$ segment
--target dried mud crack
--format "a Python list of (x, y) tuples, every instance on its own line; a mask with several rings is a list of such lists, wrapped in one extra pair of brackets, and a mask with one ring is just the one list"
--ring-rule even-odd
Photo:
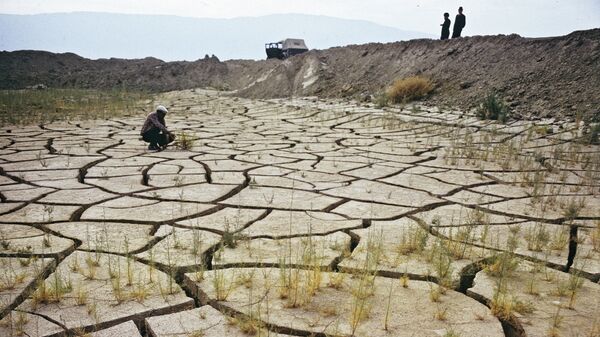
[(600, 148), (578, 142), (581, 131), (576, 124), (541, 121), (546, 132), (526, 121), (503, 125), (482, 121), (465, 113), (420, 106), (381, 109), (351, 101), (308, 99), (254, 100), (226, 97), (211, 91), (195, 90), (164, 93), (158, 99), (172, 107), (168, 127), (191, 134), (195, 141), (190, 150), (147, 151), (137, 133), (142, 117), (43, 125), (0, 130), (0, 336), (120, 335), (125, 336), (228, 336), (263, 335), (286, 336), (490, 336), (597, 335), (600, 330)]

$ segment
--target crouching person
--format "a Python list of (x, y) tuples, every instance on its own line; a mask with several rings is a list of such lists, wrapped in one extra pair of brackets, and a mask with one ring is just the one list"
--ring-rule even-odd
[(156, 110), (148, 115), (143, 125), (140, 133), (144, 141), (149, 143), (148, 149), (154, 151), (160, 151), (165, 149), (167, 145), (175, 140), (175, 135), (169, 131), (166, 126), (165, 117), (168, 111), (163, 105), (159, 105)]

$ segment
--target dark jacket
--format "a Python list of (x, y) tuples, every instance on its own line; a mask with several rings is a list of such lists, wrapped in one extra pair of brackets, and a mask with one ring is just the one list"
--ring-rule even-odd
[(441, 40), (449, 39), (450, 33), (451, 20), (450, 20), (446, 18), (444, 21), (443, 25), (442, 23)]
[(456, 15), (453, 31), (458, 32), (462, 30), (466, 25), (466, 16), (463, 14), (460, 14)]
[(169, 133), (166, 127), (166, 123), (164, 117), (158, 116), (160, 115), (156, 112), (151, 112), (147, 117), (147, 118), (144, 123), (140, 132), (141, 135), (152, 129), (158, 129), (164, 133)]

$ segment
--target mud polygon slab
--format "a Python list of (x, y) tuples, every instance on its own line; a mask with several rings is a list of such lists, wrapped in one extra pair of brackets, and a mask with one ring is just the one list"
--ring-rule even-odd
[(104, 167), (116, 167), (120, 168), (128, 166), (133, 168), (135, 170), (142, 166), (147, 166), (159, 162), (166, 160), (162, 158), (155, 158), (147, 156), (132, 156), (132, 157), (120, 159), (111, 158), (104, 161), (97, 166)]
[(444, 199), (454, 202), (467, 205), (485, 205), (491, 203), (498, 202), (502, 200), (502, 198), (486, 194), (476, 193), (469, 190), (463, 190), (456, 193), (444, 197)]
[(239, 239), (235, 248), (223, 247), (214, 254), (212, 264), (215, 267), (254, 265), (264, 265), (275, 266), (281, 263), (296, 265), (307, 265), (325, 267), (331, 266), (334, 261), (345, 253), (350, 251), (350, 236), (341, 232), (337, 232), (332, 234), (321, 236), (296, 237), (277, 240), (264, 238), (260, 239)]
[(21, 202), (2, 202), (4, 203), (0, 203), (0, 214), (7, 213), (19, 207), (20, 207), (25, 204)]
[(578, 228), (577, 237), (578, 242), (575, 262), (573, 266), (574, 269), (582, 271), (586, 273), (593, 274), (598, 279), (600, 279), (600, 222), (596, 222), (596, 228)]
[(74, 245), (73, 241), (59, 237), (46, 233), (39, 229), (25, 225), (20, 225), (4, 224), (0, 226), (0, 239), (2, 242), (0, 249), (0, 253), (25, 255), (30, 254), (56, 254), (64, 252)]
[(9, 185), (17, 183), (17, 182), (13, 180), (8, 177), (4, 176), (0, 176), (0, 185), (2, 189), (3, 187), (4, 189), (5, 185)]
[(170, 174), (168, 175), (149, 175), (148, 184), (151, 186), (164, 188), (165, 187), (175, 187), (183, 185), (196, 184), (207, 182), (204, 174), (189, 175), (185, 174)]
[(93, 187), (89, 185), (80, 183), (77, 178), (71, 178), (69, 179), (62, 179), (42, 181), (36, 181), (35, 183), (38, 185), (52, 188), (61, 189), (87, 189)]
[(94, 166), (89, 168), (87, 172), (86, 177), (91, 178), (102, 178), (124, 176), (129, 176), (133, 175), (136, 176), (140, 176), (145, 166)]
[(410, 189), (427, 191), (437, 195), (444, 195), (455, 189), (460, 188), (460, 186), (455, 184), (448, 184), (432, 178), (426, 176), (401, 173), (398, 174), (381, 180), (381, 181), (390, 183), (396, 185), (402, 186)]
[(522, 188), (518, 186), (505, 184), (494, 184), (492, 185), (487, 185), (475, 187), (470, 188), (470, 190), (483, 193), (495, 195), (500, 197), (511, 198), (520, 198), (527, 197), (529, 194)]
[(242, 231), (241, 234), (251, 237), (266, 237), (277, 238), (297, 235), (322, 234), (330, 233), (344, 229), (361, 227), (362, 220), (349, 220), (339, 215), (330, 213), (320, 212), (286, 211), (274, 210), (263, 219), (257, 221)]
[(182, 169), (180, 166), (166, 163), (161, 163), (159, 164), (155, 164), (148, 172), (149, 175), (154, 175), (173, 174), (178, 174), (181, 170)]
[(388, 185), (382, 183), (364, 180), (352, 181), (349, 186), (335, 188), (327, 191), (326, 194), (338, 197), (342, 197), (365, 202), (376, 202), (384, 204), (389, 204), (407, 207), (421, 207), (430, 204), (443, 201), (424, 192)]
[(173, 200), (197, 202), (212, 202), (225, 196), (232, 192), (237, 186), (235, 185), (222, 185), (208, 184), (197, 184), (178, 187), (167, 188), (141, 193), (139, 195), (147, 197), (169, 200)]
[(0, 166), (6, 171), (17, 171), (40, 170), (53, 170), (66, 169), (81, 168), (98, 160), (103, 159), (103, 157), (97, 156), (65, 157), (67, 156), (56, 156), (50, 158), (39, 160), (10, 163), (0, 163)]
[(168, 230), (172, 233), (144, 252), (137, 254), (137, 256), (151, 263), (159, 263), (165, 266), (187, 267), (201, 265), (203, 262), (203, 254), (221, 241), (221, 236), (211, 232), (194, 229), (166, 228), (171, 226), (169, 226), (161, 226), (166, 227), (160, 231)]
[(438, 179), (447, 183), (461, 185), (465, 186), (470, 185), (487, 182), (491, 182), (492, 180), (478, 173), (472, 171), (460, 170), (450, 170), (450, 171), (435, 173), (430, 173), (426, 174), (427, 176)]
[(204, 163), (208, 165), (213, 172), (220, 171), (243, 171), (254, 168), (260, 166), (259, 164), (248, 163), (240, 161), (234, 160), (224, 159), (226, 160), (216, 160), (204, 161)]
[(396, 217), (415, 209), (413, 208), (381, 204), (374, 202), (366, 202), (350, 200), (332, 210), (331, 212), (347, 216), (354, 219), (382, 219)]
[(142, 337), (137, 327), (133, 321), (127, 321), (127, 322), (119, 324), (109, 328), (91, 333), (91, 337)]
[(58, 180), (72, 178), (77, 178), (80, 170), (74, 169), (67, 170), (35, 170), (19, 172), (15, 174), (17, 176), (27, 181), (32, 182), (42, 182), (50, 180)]
[(44, 222), (65, 221), (69, 220), (74, 212), (79, 209), (79, 206), (46, 205), (32, 203), (15, 211), (0, 216), (0, 221), (4, 222), (25, 223), (35, 224)]
[(142, 184), (142, 175), (121, 176), (113, 177), (91, 178), (86, 178), (85, 182), (89, 184), (94, 185), (114, 193), (120, 194), (127, 193), (133, 193), (143, 191), (151, 188), (150, 186), (146, 186)]
[(514, 199), (495, 203), (487, 205), (486, 208), (498, 212), (505, 214), (509, 216), (542, 219), (549, 221), (560, 219), (563, 217), (563, 212), (555, 207), (541, 203), (536, 203), (534, 199), (530, 198), (524, 198), (520, 199)]
[(270, 166), (263, 166), (265, 167), (261, 167), (254, 169), (253, 169), (248, 172), (252, 175), (277, 176), (281, 176), (294, 171), (285, 168)]
[[(25, 188), (13, 189), (5, 189), (0, 186), (0, 190), (5, 197), (7, 201), (28, 201), (39, 198), (44, 195), (55, 191), (55, 189), (44, 187), (34, 187), (30, 185), (24, 184), (18, 184)], [(15, 187), (18, 185), (9, 185), (5, 187)]]
[(200, 229), (210, 229), (225, 232), (232, 232), (241, 230), (250, 223), (265, 215), (267, 211), (258, 209), (245, 209), (228, 207), (213, 213), (199, 217), (178, 221), (177, 224)]
[[(548, 336), (553, 327), (552, 322), (556, 319), (561, 319), (554, 332), (560, 336), (592, 336), (598, 332), (597, 319), (600, 315), (598, 300), (600, 296), (600, 286), (585, 279), (578, 279), (581, 284), (574, 296), (574, 301), (570, 301), (570, 295), (562, 294), (557, 289), (567, 287), (572, 276), (549, 268), (545, 268), (525, 261), (520, 261), (516, 271), (505, 277), (506, 294), (516, 300), (529, 304), (532, 308), (532, 312), (517, 313), (517, 319), (528, 336)], [(484, 270), (476, 274), (473, 287), (468, 290), (470, 294), (491, 304), (497, 282), (497, 277), (489, 275)]]
[(8, 337), (28, 336), (33, 337), (45, 337), (64, 332), (64, 330), (60, 326), (45, 319), (39, 316), (19, 311), (12, 311), (0, 320), (0, 335)]
[(401, 167), (392, 167), (379, 164), (376, 164), (361, 168), (345, 172), (343, 174), (364, 179), (378, 179), (382, 177), (391, 175), (405, 168), (411, 167), (406, 164), (401, 164)]
[(252, 188), (248, 187), (242, 190), (242, 191), (226, 200), (221, 202), (221, 204), (258, 207), (265, 208), (315, 210), (322, 210), (340, 200), (340, 199), (311, 192), (305, 191), (281, 188), (265, 187), (256, 186)]
[[(76, 251), (59, 264), (56, 271), (46, 279), (46, 287), (52, 289), (58, 281), (65, 293), (58, 302), (38, 300), (41, 295), (35, 294), (20, 305), (17, 309), (26, 311), (49, 317), (65, 325), (68, 329), (97, 328), (134, 318), (172, 312), (193, 307), (193, 300), (187, 297), (178, 285), (165, 274), (138, 262), (120, 256), (98, 253), (89, 253)], [(80, 293), (86, 293), (85, 304), (81, 305), (77, 303)]]
[(270, 187), (277, 187), (302, 190), (310, 191), (314, 188), (314, 184), (309, 183), (295, 180), (290, 178), (284, 177), (262, 176), (251, 176), (250, 187), (252, 188), (257, 186)]
[(66, 237), (74, 238), (82, 242), (80, 247), (87, 250), (97, 250), (106, 252), (121, 253), (125, 254), (139, 249), (145, 246), (148, 242), (154, 238), (150, 233), (154, 227), (148, 225), (121, 223), (103, 222), (68, 222), (52, 224), (46, 227), (61, 234)]
[(55, 260), (50, 258), (20, 257), (22, 258), (12, 257), (0, 257), (0, 265), (2, 272), (0, 276), (0, 313), (3, 313), (11, 307), (18, 305), (18, 299), (26, 297), (25, 291), (34, 287), (37, 279), (44, 276), (44, 274), (50, 271), (56, 264)]
[(290, 173), (285, 177), (291, 178), (298, 181), (309, 183), (313, 185), (315, 190), (321, 190), (344, 186), (348, 185), (350, 181), (355, 180), (351, 177), (348, 177), (343, 175), (311, 171), (302, 171)]
[(242, 172), (219, 171), (220, 172), (214, 172), (211, 174), (212, 184), (235, 184), (240, 185), (245, 184), (246, 178)]
[[(422, 229), (416, 222), (409, 219), (405, 218), (394, 221), (376, 221), (367, 229), (352, 230), (352, 232), (360, 237), (360, 241), (358, 245), (353, 251), (351, 256), (340, 263), (341, 271), (360, 271), (368, 263), (375, 263), (372, 268), (383, 271), (392, 272), (399, 276), (404, 274), (423, 279), (430, 277), (438, 279), (446, 278), (456, 284), (459, 280), (462, 269), (479, 258), (479, 252), (468, 246), (460, 247), (465, 249), (465, 256), (461, 258), (442, 255), (443, 251), (449, 247), (448, 242), (439, 240)], [(439, 269), (436, 261), (442, 257), (445, 264), (444, 269)], [(422, 242), (417, 244), (422, 238)]]
[(476, 220), (491, 224), (499, 224), (512, 223), (522, 219), (509, 215), (498, 215), (485, 212), (485, 209), (479, 209), (471, 208), (456, 204), (452, 204), (450, 205), (446, 205), (422, 212), (416, 213), (414, 216), (424, 221), (428, 225), (433, 227), (446, 226), (453, 226), (467, 224)]
[(276, 165), (293, 162), (297, 159), (291, 158), (286, 158), (279, 156), (275, 156), (270, 153), (266, 152), (258, 152), (260, 153), (255, 153), (243, 155), (236, 156), (236, 160), (244, 161), (255, 164), (266, 165)]
[[(268, 323), (311, 333), (321, 333), (337, 335), (351, 335), (353, 329), (355, 336), (424, 336), (439, 336), (450, 330), (456, 331), (460, 336), (479, 337), (504, 336), (501, 324), (484, 305), (462, 294), (449, 290), (437, 305), (429, 300), (429, 294), (432, 284), (424, 281), (410, 281), (408, 288), (401, 287), (397, 280), (378, 277), (369, 278), (369, 298), (365, 304), (369, 307), (368, 314), (352, 328), (350, 319), (354, 301), (351, 293), (367, 281), (358, 276), (354, 278), (348, 274), (321, 272), (318, 290), (313, 294), (304, 286), (309, 278), (314, 277), (316, 271), (310, 270), (260, 268), (254, 269), (245, 268), (209, 271), (204, 273), (204, 279), (197, 283), (194, 280), (194, 274), (186, 274), (186, 283), (202, 296), (214, 300), (218, 299), (214, 284), (218, 284), (226, 289), (230, 289), (225, 299), (221, 293), (218, 304), (250, 315), (252, 311)], [(282, 273), (289, 273), (299, 280), (298, 297), (293, 288), (291, 293), (293, 297), (281, 298), (278, 293), (281, 288), (277, 287)], [(390, 310), (388, 330), (383, 329), (388, 301)], [(445, 320), (441, 321), (434, 318), (437, 310), (444, 310)], [(335, 278), (342, 279), (335, 288), (326, 286)], [(253, 289), (252, 296), (249, 295), (249, 288)], [(219, 283), (212, 280), (215, 278), (220, 279)], [(393, 287), (390, 297), (390, 286)], [(483, 317), (482, 321), (475, 317)]]
[(117, 197), (118, 195), (106, 192), (103, 191), (97, 188), (89, 188), (85, 189), (75, 189), (73, 190), (65, 189), (54, 192), (46, 196), (40, 200), (40, 202), (49, 203), (76, 204), (82, 205), (96, 203), (108, 199)]
[[(195, 334), (207, 337), (219, 337), (223, 336), (234, 337), (245, 337), (249, 335), (235, 325), (234, 320), (215, 309), (209, 306), (203, 306), (199, 308), (161, 316), (150, 317), (145, 320), (148, 333), (152, 337), (187, 337)], [(270, 332), (268, 336), (279, 337), (288, 336)]]
[[(158, 222), (181, 219), (205, 211), (214, 206), (203, 204), (182, 202), (166, 201), (159, 202), (150, 200), (127, 197), (121, 197), (121, 198), (93, 206), (86, 210), (81, 217), (82, 220), (100, 220), (107, 221), (116, 220), (127, 221)], [(140, 206), (139, 201), (145, 202)]]
[[(475, 245), (501, 251), (513, 252), (522, 256), (526, 256), (560, 266), (566, 266), (568, 258), (568, 246), (570, 229), (568, 226), (551, 224), (528, 222), (522, 222), (513, 224), (499, 225), (474, 224), (461, 226), (441, 227), (435, 228), (439, 233), (453, 240), (466, 243), (470, 245)], [(513, 242), (514, 247), (509, 246), (509, 242)]]

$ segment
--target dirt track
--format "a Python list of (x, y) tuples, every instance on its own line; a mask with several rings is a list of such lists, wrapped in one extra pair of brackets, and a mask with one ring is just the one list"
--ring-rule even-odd
[(430, 77), (436, 84), (436, 90), (430, 98), (430, 104), (469, 108), (475, 106), (481, 98), (494, 90), (509, 103), (517, 116), (529, 118), (552, 116), (560, 117), (581, 115), (590, 120), (600, 120), (600, 28), (553, 38), (533, 39), (516, 36), (482, 36), (443, 41), (429, 40), (417, 40), (385, 44), (368, 44), (312, 51), (285, 61), (249, 61), (237, 60), (221, 62), (215, 57), (191, 62), (164, 62), (151, 58), (140, 60), (88, 60), (73, 54), (57, 54), (29, 51), (0, 53), (0, 88), (20, 88), (39, 83), (55, 86), (72, 86), (90, 88), (110, 88), (122, 86), (159, 91), (199, 87), (238, 90), (237, 95), (253, 98), (268, 98), (296, 96), (349, 97), (361, 99), (379, 92), (395, 79), (417, 74)]

